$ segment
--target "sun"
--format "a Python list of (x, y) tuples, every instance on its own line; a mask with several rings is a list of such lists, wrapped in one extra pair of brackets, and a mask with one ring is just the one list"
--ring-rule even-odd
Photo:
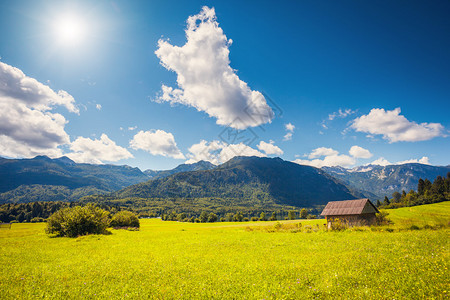
[(67, 15), (60, 18), (54, 23), (54, 29), (55, 33), (58, 43), (64, 46), (72, 46), (79, 45), (82, 41), (86, 34), (86, 25), (84, 21), (80, 18), (76, 16), (71, 15)]

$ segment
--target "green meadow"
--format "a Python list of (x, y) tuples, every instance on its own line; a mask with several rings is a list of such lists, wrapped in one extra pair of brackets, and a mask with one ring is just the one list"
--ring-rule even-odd
[(0, 229), (0, 299), (27, 299), (42, 298), (75, 299), (81, 298), (98, 299), (325, 299), (448, 299), (450, 286), (449, 265), (449, 240), (450, 202), (422, 206), (389, 210), (393, 225), (374, 229), (364, 228), (334, 232), (324, 231), (324, 220), (229, 223), (198, 223), (164, 222), (158, 219), (142, 219), (140, 231), (112, 230), (110, 235), (94, 235), (75, 238), (50, 238), (44, 231), (45, 223), (31, 223), (13, 224), (11, 229)]

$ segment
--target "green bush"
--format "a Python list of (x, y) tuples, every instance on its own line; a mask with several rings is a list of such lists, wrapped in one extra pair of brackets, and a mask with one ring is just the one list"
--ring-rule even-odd
[(347, 229), (348, 228), (348, 224), (345, 221), (338, 218), (335, 218), (331, 220), (331, 230), (336, 231), (342, 231)]
[(125, 227), (126, 228), (130, 227), (139, 228), (140, 226), (139, 220), (137, 216), (133, 212), (127, 211), (120, 211), (114, 215), (111, 220), (111, 226), (115, 228), (121, 228)]
[(46, 220), (44, 218), (40, 217), (35, 217), (31, 219), (30, 222), (32, 223), (45, 222)]
[(380, 226), (384, 225), (388, 225), (392, 224), (392, 221), (387, 217), (389, 214), (389, 213), (385, 211), (381, 211), (381, 212), (376, 214), (376, 224)]
[(90, 234), (102, 234), (109, 233), (105, 230), (109, 225), (110, 220), (108, 212), (94, 205), (90, 204), (84, 207), (78, 206), (65, 208), (56, 212), (47, 219), (47, 225), (46, 232), (49, 234), (56, 234), (56, 236), (76, 237), (78, 236)]

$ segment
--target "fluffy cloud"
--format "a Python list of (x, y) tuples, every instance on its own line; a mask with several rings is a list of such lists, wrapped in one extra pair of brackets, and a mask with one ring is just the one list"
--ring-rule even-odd
[(386, 166), (389, 165), (398, 165), (410, 163), (411, 163), (430, 164), (429, 159), (429, 158), (425, 156), (419, 159), (412, 159), (401, 161), (394, 163), (389, 162), (389, 161), (382, 157), (376, 160), (369, 164), (374, 165)]
[(270, 155), (282, 155), (284, 152), (278, 146), (274, 145), (274, 141), (270, 140), (270, 142), (269, 143), (262, 141), (257, 145), (257, 148), (265, 153), (265, 154)]
[(225, 162), (236, 156), (252, 156), (265, 157), (266, 155), (242, 143), (236, 144), (228, 144), (221, 141), (216, 140), (209, 142), (209, 143), (203, 139), (200, 143), (192, 145), (189, 149), (190, 154), (187, 154), (188, 160), (186, 163), (190, 164), (203, 160), (208, 161), (212, 163), (217, 165)]
[(203, 7), (202, 11), (198, 14), (188, 18), (186, 31), (187, 43), (180, 47), (171, 45), (167, 40), (158, 40), (158, 48), (155, 52), (161, 63), (166, 69), (176, 72), (178, 88), (174, 88), (163, 85), (159, 101), (163, 101), (191, 106), (217, 119), (216, 124), (229, 126), (236, 129), (243, 129), (271, 122), (274, 117), (274, 113), (267, 103), (265, 98), (260, 92), (251, 90), (249, 86), (238, 77), (235, 71), (230, 67), (229, 52), (229, 47), (232, 41), (228, 40), (216, 20), (214, 8)]
[(335, 156), (339, 154), (339, 152), (331, 148), (321, 147), (314, 149), (308, 156), (309, 159), (317, 158), (323, 156)]
[(391, 111), (386, 111), (383, 109), (372, 109), (368, 115), (364, 115), (354, 120), (351, 126), (354, 129), (359, 132), (365, 132), (374, 135), (382, 135), (384, 139), (385, 139), (392, 143), (402, 141), (407, 141), (411, 142), (428, 140), (440, 136), (445, 136), (444, 131), (444, 127), (438, 123), (422, 123), (420, 124), (407, 120), (404, 116), (400, 115), (401, 109), (397, 108)]
[(97, 110), (101, 110), (102, 109), (102, 105), (100, 104), (96, 104), (96, 108)]
[(75, 107), (75, 101), (73, 97), (64, 91), (55, 92), (49, 87), (26, 75), (20, 70), (4, 63), (0, 62), (0, 155), (12, 157), (32, 157), (39, 154), (43, 154), (52, 157), (61, 156), (61, 151), (58, 146), (70, 143), (69, 137), (63, 128), (67, 122), (65, 118), (60, 114), (49, 112), (56, 106), (65, 106), (70, 112), (79, 113), (79, 109)]
[(313, 166), (319, 168), (325, 166), (331, 167), (336, 166), (348, 167), (352, 166), (356, 163), (356, 159), (361, 158), (368, 158), (372, 157), (372, 153), (368, 150), (361, 147), (355, 145), (350, 148), (349, 152), (350, 156), (349, 155), (341, 154), (340, 155), (338, 151), (331, 148), (321, 147), (314, 149), (308, 156), (309, 160), (299, 159), (294, 160), (294, 162), (300, 164)]
[(397, 162), (396, 164), (398, 165), (410, 163), (417, 163), (430, 165), (429, 158), (425, 156), (419, 159), (411, 159)]
[(130, 142), (131, 147), (136, 150), (140, 149), (148, 152), (154, 155), (160, 155), (177, 159), (184, 159), (185, 157), (178, 148), (173, 135), (169, 133), (162, 130), (153, 130), (151, 131), (139, 131), (133, 138)]
[(70, 148), (73, 152), (65, 155), (67, 156), (76, 162), (81, 163), (86, 163), (101, 164), (105, 161), (113, 162), (118, 161), (122, 159), (133, 158), (133, 155), (129, 151), (122, 147), (117, 145), (106, 134), (102, 134), (100, 139), (93, 139), (81, 137), (78, 137), (75, 141), (71, 143)]
[(315, 167), (320, 168), (324, 166), (336, 166), (349, 167), (355, 164), (355, 160), (354, 158), (347, 155), (329, 155), (331, 156), (327, 156), (322, 159), (305, 160), (299, 159), (294, 160), (295, 163), (303, 165), (307, 165)]
[(373, 155), (370, 151), (361, 147), (354, 145), (356, 146), (352, 146), (349, 152), (350, 155), (356, 158), (363, 158), (368, 159), (366, 158), (371, 158)]
[(3, 101), (7, 101), (24, 104), (28, 107), (42, 111), (51, 110), (51, 107), (57, 105), (66, 107), (71, 112), (77, 113), (80, 111), (75, 106), (75, 99), (65, 91), (61, 90), (55, 93), (50, 87), (39, 82), (35, 79), (27, 76), (19, 69), (0, 62), (0, 97)]
[(283, 141), (288, 141), (292, 139), (293, 133), (295, 129), (295, 125), (291, 124), (293, 123), (288, 123), (286, 124), (285, 125), (285, 129), (287, 132), (283, 138)]
[(285, 124), (285, 127), (286, 131), (291, 132), (293, 132), (295, 128), (295, 124), (294, 126), (292, 123), (289, 123)]
[(377, 165), (384, 166), (390, 165), (394, 164), (390, 162), (389, 161), (382, 157), (379, 158), (372, 162), (366, 165)]

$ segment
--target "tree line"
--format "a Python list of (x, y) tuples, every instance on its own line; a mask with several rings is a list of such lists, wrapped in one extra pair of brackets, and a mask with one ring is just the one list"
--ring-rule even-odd
[[(123, 210), (128, 210), (134, 212), (141, 218), (152, 218), (159, 217), (165, 221), (196, 222), (226, 222), (265, 221), (302, 219), (308, 219), (316, 218), (315, 211), (310, 209), (303, 208), (298, 210), (292, 209), (288, 210), (278, 209), (272, 211), (268, 210), (236, 209), (233, 213), (232, 209), (210, 209), (204, 210), (198, 209), (190, 210), (186, 210), (181, 206), (178, 211), (174, 209), (166, 209), (166, 207), (153, 208), (149, 211), (142, 207), (133, 208), (131, 205), (119, 205), (119, 203), (109, 202), (108, 204), (102, 203), (97, 203), (97, 206), (113, 214)], [(18, 203), (9, 203), (0, 205), (0, 222), (10, 223), (11, 222), (43, 222), (57, 211), (78, 206), (86, 206), (91, 202), (65, 202), (61, 201), (51, 202), (40, 202)]]
[(317, 215), (310, 214), (306, 208), (303, 208), (297, 212), (296, 210), (282, 211), (274, 211), (270, 213), (262, 212), (259, 214), (246, 214), (241, 211), (235, 212), (237, 213), (228, 212), (224, 214), (219, 214), (212, 212), (203, 211), (198, 215), (191, 215), (184, 212), (178, 213), (175, 211), (168, 213), (164, 213), (161, 217), (163, 221), (173, 221), (198, 223), (215, 222), (237, 222), (260, 221), (292, 220), (299, 219), (315, 219)]
[(446, 177), (437, 176), (433, 183), (429, 180), (420, 178), (418, 182), (417, 191), (411, 190), (407, 193), (403, 190), (401, 193), (397, 191), (393, 192), (391, 200), (386, 195), (383, 202), (377, 200), (377, 206), (383, 208), (395, 208), (413, 206), (441, 202), (450, 200), (450, 172), (448, 172)]
[[(0, 205), (0, 222), (8, 223), (13, 222), (43, 222), (53, 214), (58, 211), (62, 210), (62, 209), (85, 205), (85, 203), (56, 201), (56, 202), (40, 202), (18, 203), (9, 203)], [(117, 206), (110, 206), (102, 204), (97, 205), (103, 209), (112, 213), (116, 213), (116, 212), (121, 210), (121, 208)]]

